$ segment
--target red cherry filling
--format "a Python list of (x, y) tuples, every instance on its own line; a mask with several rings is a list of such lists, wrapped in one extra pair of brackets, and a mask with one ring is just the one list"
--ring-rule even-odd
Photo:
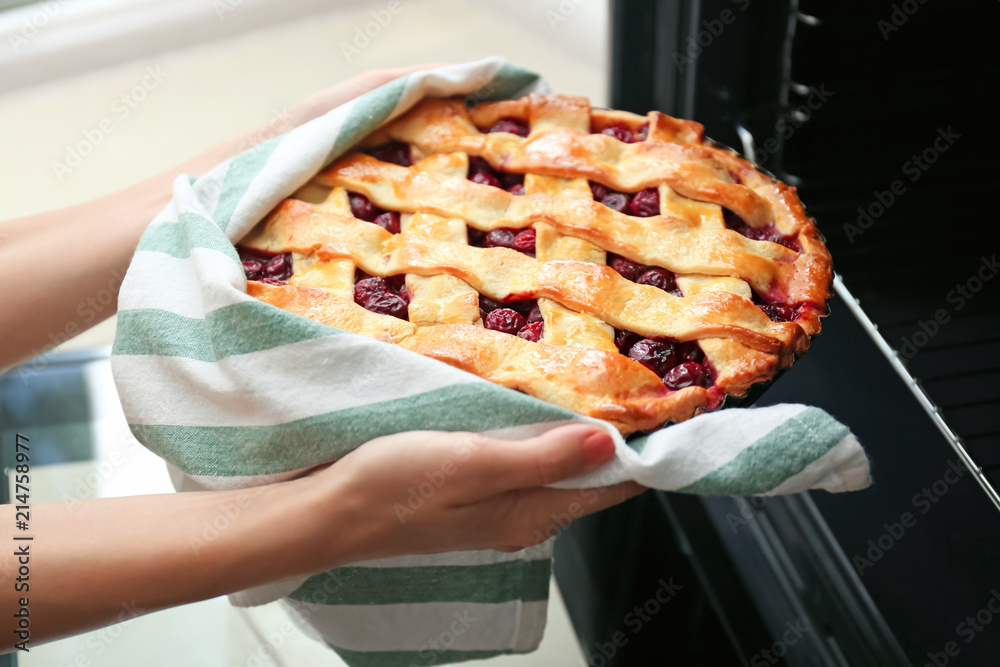
[(646, 338), (634, 343), (629, 350), (628, 356), (642, 364), (654, 372), (660, 377), (677, 364), (677, 351), (673, 344), (662, 340)]
[(697, 341), (680, 342), (669, 338), (645, 338), (633, 332), (615, 329), (615, 343), (621, 353), (642, 364), (657, 374), (668, 388), (674, 390), (693, 385), (708, 387), (715, 381), (712, 372), (705, 363), (705, 357)]
[(485, 185), (489, 185), (497, 188), (501, 187), (499, 179), (492, 174), (484, 171), (482, 172), (473, 173), (468, 179), (474, 182)]
[(755, 291), (753, 292), (753, 301), (773, 322), (792, 322), (797, 320), (800, 314), (800, 309), (781, 303), (771, 303)]
[(594, 200), (602, 204), (619, 212), (629, 213), (632, 200), (632, 196), (626, 193), (613, 190), (602, 184), (591, 181), (590, 184)]
[(532, 308), (527, 317), (527, 321), (529, 324), (543, 321), (543, 317), (540, 311), (540, 307), (536, 304)]
[(468, 237), (469, 245), (476, 247), (489, 248), (510, 248), (534, 257), (535, 251), (536, 233), (532, 228), (520, 230), (508, 228), (498, 228), (485, 233), (470, 227), (468, 231)]
[(632, 134), (631, 130), (623, 126), (612, 126), (601, 131), (601, 134), (611, 136), (625, 143), (632, 143)]
[(632, 332), (616, 329), (615, 332), (615, 343), (621, 353), (625, 355), (628, 355), (633, 345), (642, 339), (642, 337)]
[(483, 244), (485, 248), (499, 247), (506, 248), (512, 248), (516, 235), (515, 230), (504, 228), (500, 228), (491, 231), (486, 234)]
[(247, 280), (260, 280), (263, 276), (264, 263), (257, 260), (244, 260), (242, 264)]
[(283, 284), (292, 276), (292, 262), (290, 253), (283, 253), (277, 254), (259, 250), (237, 246), (237, 250), (246, 278), (252, 280), (274, 284)]
[(643, 141), (647, 138), (648, 130), (648, 125), (644, 125), (635, 131), (625, 124), (620, 122), (614, 122), (600, 129), (592, 127), (591, 132), (611, 136), (625, 143), (633, 143)]
[(474, 156), (469, 158), (469, 180), (474, 182), (504, 189), (516, 195), (524, 195), (524, 174), (506, 172), (493, 168), (484, 158)]
[(408, 318), (407, 307), (407, 301), (394, 291), (392, 286), (387, 280), (380, 277), (367, 277), (357, 281), (354, 286), (354, 299), (357, 304), (372, 312), (393, 316), (404, 320)]
[(519, 231), (514, 238), (511, 246), (513, 249), (533, 255), (535, 253), (536, 241), (536, 234), (535, 230), (530, 228)]
[(777, 229), (774, 223), (761, 227), (751, 227), (742, 217), (727, 209), (723, 209), (725, 223), (728, 228), (750, 239), (767, 241), (777, 243), (797, 252), (801, 252), (801, 246), (795, 237), (782, 235)]
[(693, 362), (686, 362), (669, 369), (663, 377), (663, 383), (668, 389), (677, 390), (691, 386), (699, 386), (707, 388), (713, 385), (714, 379), (711, 370), (702, 364)]
[(361, 194), (349, 192), (348, 197), (352, 215), (358, 219), (373, 223), (394, 234), (400, 233), (400, 218), (399, 213), (382, 209), (377, 206), (365, 196)]
[(406, 167), (412, 166), (412, 158), (410, 146), (404, 142), (393, 141), (383, 145), (367, 150), (368, 154), (381, 161), (395, 164)]
[(484, 321), (485, 328), (513, 335), (517, 335), (520, 331), (527, 323), (525, 319), (521, 314), (510, 308), (499, 308), (488, 313)]
[(348, 198), (352, 215), (356, 218), (369, 222), (374, 222), (380, 213), (380, 209), (364, 195), (356, 193), (349, 193)]
[(635, 281), (639, 284), (654, 286), (668, 292), (672, 292), (677, 289), (674, 274), (666, 269), (658, 268), (655, 268), (642, 272)]
[(686, 342), (679, 342), (675, 344), (678, 352), (678, 357), (679, 363), (701, 363), (705, 358), (704, 354), (700, 347), (696, 341), (688, 341)]
[(782, 305), (766, 304), (758, 307), (774, 322), (794, 322), (798, 317), (798, 312), (794, 309), (790, 307)]
[(541, 321), (537, 321), (533, 322), (529, 322), (516, 334), (520, 337), (531, 342), (539, 342), (543, 336), (544, 330), (544, 323)]
[(528, 124), (520, 119), (512, 118), (504, 118), (496, 121), (491, 125), (487, 131), (488, 133), (499, 132), (505, 132), (517, 135), (521, 137), (527, 137), (529, 133), (530, 129)]
[(399, 213), (388, 211), (377, 216), (372, 222), (393, 234), (398, 234), (400, 231), (400, 220)]
[(644, 217), (649, 217), (659, 215), (660, 211), (660, 196), (657, 188), (648, 188), (639, 192), (634, 195), (630, 207), (630, 212), (633, 216)]
[(618, 255), (613, 255), (608, 253), (608, 265), (626, 279), (634, 282), (645, 272), (650, 268), (645, 265), (643, 265)]

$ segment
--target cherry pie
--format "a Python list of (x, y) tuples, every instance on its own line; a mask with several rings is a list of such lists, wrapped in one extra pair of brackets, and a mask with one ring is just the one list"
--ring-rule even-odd
[(625, 434), (687, 419), (697, 411), (717, 408), (726, 395), (742, 396), (753, 383), (769, 379), (808, 347), (809, 336), (819, 333), (831, 278), (830, 255), (792, 187), (774, 180), (734, 153), (703, 139), (701, 125), (653, 112), (644, 117), (625, 112), (593, 109), (584, 97), (535, 95), (468, 108), (462, 99), (430, 98), (375, 132), (280, 205), (238, 247), (252, 297), (344, 330), (395, 344), (568, 409), (612, 422)]

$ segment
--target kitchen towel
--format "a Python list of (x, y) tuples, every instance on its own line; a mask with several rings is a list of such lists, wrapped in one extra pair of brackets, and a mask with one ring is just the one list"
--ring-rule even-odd
[[(560, 484), (583, 489), (631, 479), (658, 489), (713, 495), (771, 495), (817, 489), (839, 492), (863, 488), (870, 483), (867, 457), (849, 429), (818, 408), (796, 405), (721, 410), (625, 442), (611, 425), (583, 417), (394, 346), (337, 330), (248, 297), (244, 275), (234, 245), (267, 213), (370, 131), (407, 110), (423, 97), (465, 95), (470, 104), (548, 91), (545, 82), (535, 73), (496, 57), (404, 76), (231, 159), (200, 178), (180, 175), (174, 183), (173, 200), (144, 233), (122, 286), (112, 368), (128, 422), (138, 440), (168, 462), (178, 490), (243, 488), (291, 478), (318, 464), (334, 460), (374, 437), (409, 430), (475, 431), (510, 439), (532, 436), (569, 421), (587, 421), (605, 426), (617, 441), (617, 457), (598, 472)], [(535, 649), (544, 630), (552, 541), (511, 555), (486, 551), (403, 557), (359, 563), (311, 577), (275, 583), (230, 596), (235, 604), (252, 605), (284, 598), (298, 616), (349, 663), (358, 667), (445, 663)]]

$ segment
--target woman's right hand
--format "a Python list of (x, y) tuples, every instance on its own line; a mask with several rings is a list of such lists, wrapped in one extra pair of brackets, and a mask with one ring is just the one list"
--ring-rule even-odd
[(487, 549), (514, 551), (540, 543), (559, 531), (570, 520), (613, 506), (642, 492), (645, 488), (633, 482), (595, 489), (551, 489), (544, 486), (595, 470), (614, 455), (614, 442), (607, 432), (588, 425), (568, 425), (527, 440), (503, 440), (467, 433), (409, 432), (373, 439), (337, 462), (299, 481), (312, 485), (313, 508), (309, 514), (319, 518), (317, 551), (324, 562), (315, 565), (322, 569), (368, 559), (401, 555)]

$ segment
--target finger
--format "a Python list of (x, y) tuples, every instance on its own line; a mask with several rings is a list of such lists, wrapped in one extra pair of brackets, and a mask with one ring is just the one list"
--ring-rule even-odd
[(538, 488), (519, 491), (515, 505), (507, 510), (501, 523), (506, 524), (506, 529), (501, 529), (500, 541), (505, 545), (533, 546), (562, 531), (572, 521), (621, 503), (644, 492), (647, 488), (632, 481), (611, 486), (583, 489), (550, 489)]
[(510, 490), (543, 486), (595, 470), (614, 455), (615, 447), (614, 440), (606, 431), (587, 425), (570, 425), (551, 430), (536, 437), (520, 441), (487, 440), (477, 453), (475, 459), (483, 478), (483, 497)]

